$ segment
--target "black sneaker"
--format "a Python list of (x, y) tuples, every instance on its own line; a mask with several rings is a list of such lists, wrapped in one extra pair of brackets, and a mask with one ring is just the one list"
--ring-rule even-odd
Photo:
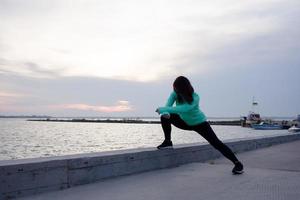
[(243, 169), (243, 164), (239, 161), (238, 160), (235, 164), (234, 168), (232, 169), (232, 173), (235, 174), (242, 174), (244, 172)]
[(168, 141), (164, 140), (164, 142), (156, 148), (161, 149), (173, 148), (173, 146), (172, 141)]

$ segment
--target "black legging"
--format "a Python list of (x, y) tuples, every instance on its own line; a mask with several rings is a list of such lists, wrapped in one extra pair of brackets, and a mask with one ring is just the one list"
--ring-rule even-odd
[(165, 138), (165, 139), (170, 141), (171, 139), (171, 124), (172, 124), (178, 128), (186, 130), (191, 130), (195, 131), (201, 135), (204, 138), (215, 148), (220, 151), (223, 155), (234, 163), (236, 163), (238, 160), (234, 154), (229, 147), (228, 147), (218, 139), (216, 135), (212, 129), (209, 123), (206, 121), (200, 124), (194, 126), (190, 126), (185, 123), (177, 114), (170, 114), (170, 118), (161, 117), (161, 124), (164, 132)]

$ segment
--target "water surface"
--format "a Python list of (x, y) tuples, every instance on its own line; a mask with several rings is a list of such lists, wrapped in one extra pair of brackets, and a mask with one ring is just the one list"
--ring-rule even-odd
[[(26, 121), (26, 119), (0, 119), (0, 160), (40, 157), (74, 154), (82, 153), (97, 152), (125, 149), (151, 147), (155, 147), (163, 141), (163, 133), (160, 124), (133, 124), (111, 123), (81, 123), (59, 122), (40, 122)], [(262, 136), (266, 136), (288, 134), (287, 130), (273, 130), (269, 131), (263, 130), (255, 130), (248, 128), (244, 128), (237, 126), (212, 126), (219, 138), (224, 141), (231, 139), (245, 138)], [(195, 132), (182, 130), (172, 127), (172, 140), (174, 145), (178, 144), (195, 143), (202, 143), (206, 142), (202, 137)]]

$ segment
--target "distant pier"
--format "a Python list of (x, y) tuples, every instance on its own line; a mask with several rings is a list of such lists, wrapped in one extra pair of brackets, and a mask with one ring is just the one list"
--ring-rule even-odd
[(92, 119), (51, 119), (47, 118), (49, 119), (30, 119), (26, 121), (32, 121), (49, 122), (70, 122), (93, 123), (128, 123), (145, 124), (158, 124), (161, 122), (159, 121), (144, 120), (134, 119), (94, 119), (96, 120)]
[[(48, 118), (46, 119), (29, 119), (28, 121), (50, 122), (71, 122), (94, 123), (121, 123), (140, 124), (160, 124), (161, 122), (157, 120), (151, 120), (131, 119), (88, 119), (54, 119)], [(237, 126), (241, 126), (241, 120), (231, 120), (229, 121), (207, 121), (212, 125), (220, 125)]]

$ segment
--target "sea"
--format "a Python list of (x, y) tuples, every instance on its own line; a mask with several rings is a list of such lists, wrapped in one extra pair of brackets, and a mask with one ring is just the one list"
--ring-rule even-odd
[[(115, 123), (60, 122), (47, 122), (29, 121), (25, 118), (0, 118), (0, 160), (6, 160), (30, 158), (35, 158), (76, 154), (95, 152), (100, 152), (129, 149), (156, 147), (162, 142), (164, 138), (162, 129), (160, 124), (137, 124)], [(249, 128), (245, 128), (238, 126), (228, 126), (216, 125), (212, 127), (219, 139), (225, 142), (234, 139), (242, 139), (258, 137), (264, 137), (289, 134), (287, 130), (256, 130)], [(197, 132), (181, 130), (172, 125), (172, 140), (174, 145), (193, 143), (207, 143)], [(149, 119), (152, 120), (159, 120), (157, 119)]]

